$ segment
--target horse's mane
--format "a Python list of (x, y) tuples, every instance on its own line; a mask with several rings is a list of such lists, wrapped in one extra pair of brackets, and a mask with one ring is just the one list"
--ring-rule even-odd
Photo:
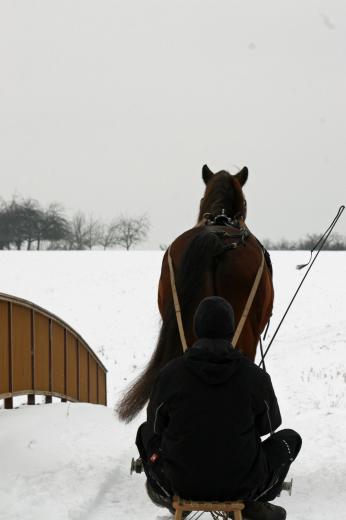
[(222, 170), (214, 175), (214, 176), (207, 185), (202, 201), (198, 218), (199, 222), (205, 213), (209, 213), (216, 217), (223, 209), (227, 215), (233, 217), (237, 212), (241, 210), (243, 199), (242, 191), (240, 185), (232, 175), (226, 171)]

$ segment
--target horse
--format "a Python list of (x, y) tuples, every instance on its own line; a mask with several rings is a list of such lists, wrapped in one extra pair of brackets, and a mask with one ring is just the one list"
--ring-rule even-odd
[[(158, 289), (158, 306), (163, 321), (156, 347), (147, 366), (118, 403), (117, 410), (120, 419), (129, 422), (136, 416), (146, 403), (158, 372), (166, 364), (183, 353), (183, 339), (178, 326), (178, 313), (181, 313), (181, 322), (187, 348), (194, 344), (193, 315), (200, 301), (205, 297), (215, 295), (221, 296), (230, 302), (234, 310), (236, 327), (242, 321), (242, 326), (237, 346), (248, 358), (255, 360), (256, 349), (260, 336), (271, 316), (274, 295), (271, 266), (269, 256), (255, 236), (251, 233), (245, 223), (247, 209), (245, 196), (242, 189), (248, 178), (248, 170), (245, 166), (235, 176), (224, 170), (214, 173), (205, 164), (202, 169), (202, 177), (206, 186), (201, 202), (196, 225), (176, 238), (164, 255)], [(178, 300), (178, 310), (173, 298), (173, 286), (175, 286)], [(253, 300), (249, 308), (245, 311), (251, 291)], [(258, 285), (252, 290), (256, 277)], [(171, 270), (169, 265), (171, 259)]]

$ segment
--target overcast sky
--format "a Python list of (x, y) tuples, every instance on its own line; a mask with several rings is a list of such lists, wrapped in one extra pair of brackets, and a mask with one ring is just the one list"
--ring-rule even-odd
[[(60, 201), (69, 213), (80, 210), (106, 220), (119, 214), (136, 215), (146, 212), (152, 223), (150, 239), (144, 246), (151, 249), (168, 243), (195, 223), (203, 187), (200, 168), (206, 162), (213, 171), (225, 169), (233, 173), (246, 164), (250, 170), (245, 190), (248, 204), (248, 226), (260, 238), (296, 238), (325, 229), (341, 203), (346, 203), (346, 2), (342, 0), (237, 0), (20, 0), (0, 0), (0, 150), (1, 196), (7, 200), (15, 193), (35, 198), (43, 204)], [(336, 230), (346, 235), (345, 215)]]

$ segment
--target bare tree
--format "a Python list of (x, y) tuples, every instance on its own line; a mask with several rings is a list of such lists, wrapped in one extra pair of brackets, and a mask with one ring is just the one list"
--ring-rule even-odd
[[(335, 233), (331, 234), (330, 239), (329, 249), (334, 250), (346, 250), (346, 237), (343, 236), (338, 233)], [(327, 243), (328, 245), (328, 240)]]
[[(328, 239), (325, 243), (323, 247), (326, 250), (346, 250), (346, 237), (341, 236), (339, 233), (332, 233)], [(308, 234), (305, 238), (300, 240), (297, 244), (297, 249), (310, 250), (314, 248), (318, 244), (321, 239), (321, 234)]]
[(31, 249), (31, 245), (35, 238), (35, 227), (37, 222), (41, 217), (41, 210), (37, 201), (31, 199), (19, 200), (14, 196), (10, 203), (2, 203), (0, 214), (0, 247), (10, 249), (12, 243), (18, 251), (21, 249), (23, 244), (27, 243), (27, 249)]
[(0, 250), (7, 249), (11, 249), (11, 233), (9, 227), (10, 222), (8, 206), (9, 206), (7, 202), (1, 199), (0, 208)]
[(37, 250), (40, 250), (41, 245), (41, 241), (59, 242), (62, 240), (67, 238), (69, 233), (69, 224), (63, 213), (62, 207), (56, 203), (49, 204), (48, 210), (41, 211), (35, 223), (35, 228), (36, 234), (35, 238), (37, 242)]
[(117, 223), (113, 221), (109, 224), (104, 225), (104, 224), (101, 226), (99, 244), (103, 246), (104, 250), (105, 250), (109, 247), (111, 247), (117, 245)]
[(31, 250), (34, 242), (37, 242), (37, 249), (40, 249), (42, 241), (53, 240), (60, 240), (66, 237), (68, 227), (68, 223), (63, 214), (62, 208), (57, 204), (51, 204), (47, 210), (43, 210), (37, 201), (31, 198), (18, 200), (15, 196), (10, 203), (2, 203), (0, 210), (0, 248), (10, 248), (12, 243), (17, 249), (21, 249), (25, 243), (27, 250)]
[[(271, 241), (267, 239), (263, 240), (264, 247), (270, 250), (309, 250), (313, 249), (320, 240), (322, 235), (314, 233), (316, 234), (308, 234), (303, 238), (296, 241), (289, 241), (285, 239), (282, 239), (278, 241)], [(343, 236), (337, 233), (334, 233), (329, 236), (323, 247), (324, 250), (346, 250), (346, 237)]]
[(79, 212), (73, 216), (70, 225), (70, 232), (68, 240), (69, 249), (75, 249), (79, 250), (92, 249), (96, 245), (100, 244), (102, 228), (100, 222), (91, 216), (87, 217), (83, 213)]
[(0, 199), (0, 249), (10, 249), (14, 247), (18, 249), (26, 248), (30, 251), (35, 243), (37, 251), (43, 246), (51, 250), (67, 250), (75, 249), (79, 250), (90, 249), (100, 244), (104, 249), (118, 245), (128, 250), (146, 239), (150, 228), (148, 216), (128, 217), (122, 216), (108, 224), (104, 224), (91, 216), (87, 217), (83, 212), (77, 212), (69, 222), (65, 216), (63, 208), (56, 203), (49, 205), (47, 209), (43, 209), (38, 202), (33, 199), (19, 199), (14, 196), (11, 201), (7, 202)]
[(30, 199), (24, 199), (19, 203), (17, 204), (17, 208), (18, 216), (21, 221), (18, 228), (19, 231), (22, 230), (23, 236), (26, 240), (27, 246), (27, 250), (30, 250), (32, 244), (35, 240), (37, 235), (37, 230), (40, 226), (44, 219), (43, 212), (38, 202), (36, 200)]
[(102, 225), (98, 220), (94, 219), (92, 215), (91, 214), (86, 222), (86, 236), (85, 243), (87, 248), (91, 250), (95, 246), (99, 244), (100, 244), (100, 240), (102, 239)]
[(126, 248), (128, 250), (133, 246), (143, 241), (147, 238), (150, 227), (149, 218), (145, 215), (134, 218), (127, 217), (121, 216), (116, 222), (116, 243), (122, 247)]
[(69, 249), (73, 249), (82, 250), (86, 249), (87, 231), (87, 227), (86, 218), (84, 214), (78, 211), (73, 217), (70, 224), (70, 232), (68, 240)]

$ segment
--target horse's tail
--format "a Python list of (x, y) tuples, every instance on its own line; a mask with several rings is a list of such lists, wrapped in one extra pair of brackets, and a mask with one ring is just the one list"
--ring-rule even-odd
[[(179, 299), (185, 332), (192, 329), (192, 321), (195, 310), (200, 300), (204, 297), (212, 294), (213, 290), (207, 287), (208, 274), (212, 272), (214, 259), (224, 251), (223, 243), (217, 235), (201, 227), (201, 232), (192, 239), (185, 252), (180, 266), (175, 273), (177, 291)], [(116, 409), (120, 419), (129, 422), (135, 417), (144, 406), (149, 398), (151, 390), (160, 369), (170, 361), (183, 353), (172, 297), (165, 306), (162, 324), (156, 348), (147, 366), (134, 382), (129, 389), (118, 403)]]

